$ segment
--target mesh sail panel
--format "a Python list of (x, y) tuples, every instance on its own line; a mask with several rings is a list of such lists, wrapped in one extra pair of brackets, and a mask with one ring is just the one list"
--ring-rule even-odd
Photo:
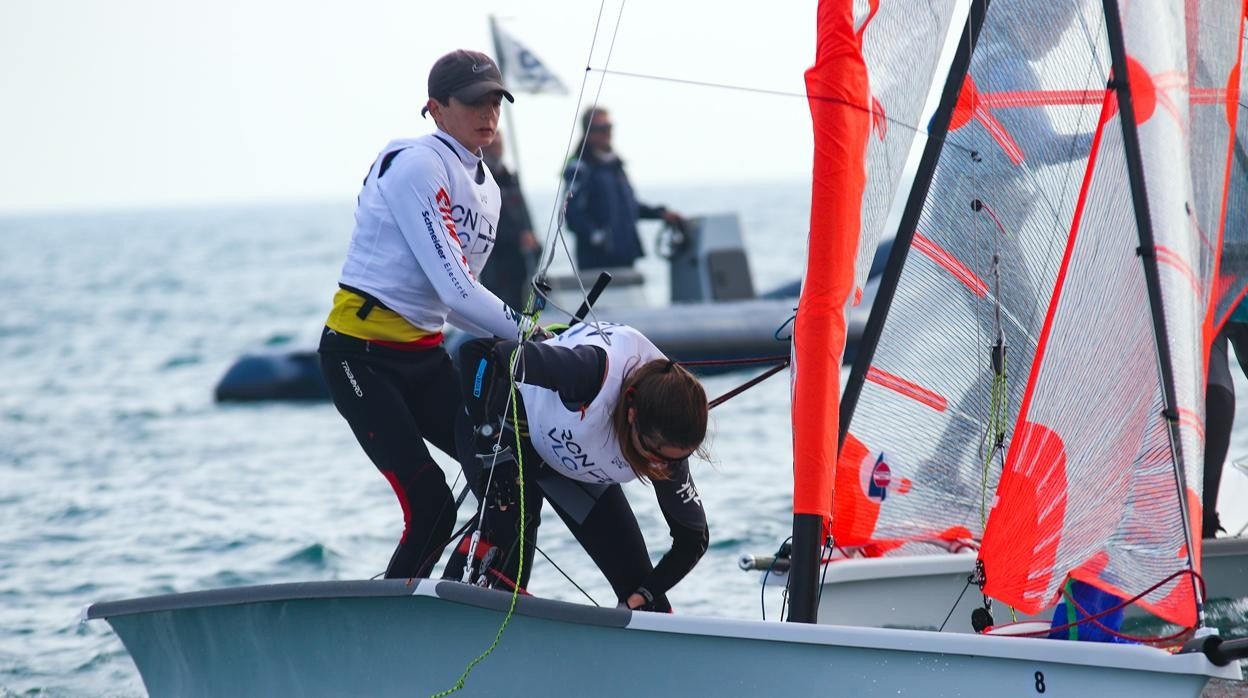
[[(1140, 87), (1132, 87), (1146, 108), (1149, 91), (1156, 96), (1156, 108), (1137, 110), (1143, 169), (1156, 246), (1170, 367), (1173, 376), (1178, 442), (1171, 454), (1178, 462), (1168, 497), (1147, 490), (1164, 479), (1150, 477), (1151, 451), (1145, 450), (1138, 457), (1136, 483), (1143, 492), (1128, 499), (1128, 514), (1111, 547), (1111, 565), (1105, 570), (1078, 571), (1081, 575), (1095, 574), (1105, 587), (1135, 593), (1187, 566), (1189, 551), (1193, 567), (1199, 572), (1200, 505), (1204, 458), (1205, 353), (1212, 338), (1207, 319), (1218, 294), (1231, 287), (1217, 282), (1215, 271), (1219, 257), (1236, 109), (1228, 101), (1238, 84), (1241, 9), (1225, 2), (1158, 0), (1124, 6), (1123, 24), (1128, 55), (1138, 63)], [(1190, 580), (1185, 577), (1146, 597), (1145, 605), (1155, 613), (1178, 623), (1194, 624), (1195, 604)], [(1188, 89), (1167, 84), (1173, 75), (1187, 75)], [(1185, 505), (1191, 514), (1188, 532), (1177, 518)], [(1152, 527), (1148, 536), (1141, 536), (1141, 526)], [(1185, 182), (1176, 172), (1191, 173)], [(1187, 551), (1188, 539), (1198, 547)]]
[[(1132, 496), (1136, 455), (1151, 449), (1165, 479), (1170, 458), (1165, 427), (1156, 418), (1162, 407), (1152, 323), (1141, 264), (1134, 250), (1139, 245), (1118, 118), (1105, 123), (1082, 209), (1055, 296), (1024, 410), (1016, 427), (981, 552), (987, 575), (986, 593), (1028, 613), (1035, 613), (1052, 604), (1068, 570), (1094, 559), (1106, 560), (1108, 547), (1124, 517), (1124, 505)], [(1169, 475), (1170, 488), (1154, 487), (1165, 503), (1174, 504), (1173, 474)]]
[[(1223, 232), (1223, 242), (1217, 281), (1214, 287), (1214, 326), (1220, 328), (1248, 287), (1248, 111), (1244, 104), (1244, 97), (1248, 92), (1248, 71), (1243, 70), (1242, 57), (1227, 82), (1225, 101), (1228, 117), (1233, 113), (1235, 120), (1235, 137), (1230, 149), (1230, 175), (1227, 185), (1226, 211)], [(1201, 25), (1202, 32), (1233, 31), (1240, 28), (1240, 48), (1247, 47), (1240, 20), (1228, 21), (1221, 27)], [(1199, 72), (1198, 78), (1204, 82), (1193, 83), (1214, 86), (1218, 75), (1214, 69)], [(1207, 1), (1202, 7), (1218, 4)]]
[(855, 288), (859, 290), (850, 300), (857, 305), (878, 243), (886, 233), (885, 224), (898, 190), (907, 157), (921, 129), (922, 112), (930, 87), (934, 83), (938, 60), (948, 32), (952, 15), (957, 4), (954, 0), (927, 0), (923, 2), (883, 2), (859, 3), (864, 58), (867, 62), (871, 93), (872, 125), (867, 154), (867, 187), (863, 197), (861, 234), (856, 267)]
[[(979, 537), (1011, 436), (1070, 229), (1105, 92), (1110, 62), (1101, 17), (1082, 3), (1048, 0), (994, 0), (989, 8), (881, 338), (838, 465), (833, 530), (841, 544)], [(1000, 337), (1006, 346), (1003, 378), (995, 379), (992, 347)], [(993, 427), (994, 414), (1003, 424), (1002, 450), (993, 455), (999, 429)]]
[(1234, 122), (1238, 112), (1240, 31), (1242, 10), (1236, 3), (1203, 0), (1186, 4), (1187, 94), (1174, 75), (1162, 74), (1153, 78), (1161, 109), (1179, 109), (1185, 96), (1189, 100), (1192, 207), (1195, 229), (1196, 274), (1204, 284), (1201, 301), (1207, 305), (1211, 298), (1215, 309), (1214, 325), (1230, 311), (1229, 304), (1242, 292), (1246, 280), (1241, 272), (1245, 262), (1241, 248), (1227, 260), (1223, 283), (1214, 286), (1218, 244), (1224, 230), (1224, 208), (1234, 154)]
[[(1129, 188), (1121, 125), (1116, 109), (1107, 111), (1082, 208), (1055, 291), (981, 553), (987, 569), (988, 593), (1027, 612), (1037, 612), (1052, 603), (1067, 573), (1123, 596), (1133, 596), (1189, 566), (1188, 534), (1183, 517), (1184, 507), (1198, 508), (1203, 451), (1204, 322), (1218, 244), (1202, 227), (1202, 220), (1220, 220), (1230, 133), (1224, 111), (1220, 125), (1197, 90), (1183, 86), (1193, 59), (1223, 71), (1224, 82), (1235, 63), (1236, 37), (1210, 37), (1194, 25), (1210, 18), (1195, 2), (1155, 0), (1131, 3), (1122, 17), (1146, 200), (1160, 282), (1161, 321), (1155, 322), (1140, 257), (1135, 201)], [(1182, 576), (1146, 596), (1141, 604), (1166, 620), (1189, 625), (1196, 621), (1191, 579)], [(1165, 400), (1164, 375), (1172, 380), (1173, 402)], [(1173, 429), (1164, 415), (1169, 411), (1177, 426)]]

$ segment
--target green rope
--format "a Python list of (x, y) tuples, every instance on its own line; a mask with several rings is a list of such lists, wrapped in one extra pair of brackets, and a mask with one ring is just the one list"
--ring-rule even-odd
[(984, 452), (981, 466), (981, 487), (980, 518), (981, 530), (986, 524), (986, 520), (989, 496), (988, 489), (989, 470), (993, 457), (1001, 450), (1008, 425), (1007, 407), (1008, 395), (1008, 382), (1006, 378), (1006, 365), (1004, 355), (1002, 361), (1002, 371), (994, 375), (991, 392), (991, 403), (986, 436), (991, 446)]
[[(509, 384), (511, 408), (516, 451), (515, 453), (518, 473), (520, 517), (518, 548), (519, 555), (516, 578), (513, 582), (513, 589), (507, 613), (492, 642), (486, 650), (469, 662), (452, 688), (434, 694), (431, 698), (443, 698), (460, 690), (464, 687), (467, 679), (474, 668), (488, 657), (499, 646), (503, 634), (514, 614), (520, 588), (519, 583), (524, 567), (524, 544), (526, 524), (525, 485), (516, 388), (514, 371), (512, 371)], [(516, 357), (523, 343), (514, 350), (510, 363), (514, 367)]]
[[(986, 521), (989, 497), (988, 488), (989, 470), (993, 459), (1002, 449), (1008, 424), (1007, 405), (1008, 399), (1007, 360), (1003, 353), (1000, 373), (994, 374), (991, 392), (990, 410), (986, 437), (991, 446), (984, 450), (981, 468), (981, 484), (980, 519), (981, 531), (986, 525)], [(1012, 621), (1017, 622), (1018, 618), (1015, 608), (1007, 606)]]

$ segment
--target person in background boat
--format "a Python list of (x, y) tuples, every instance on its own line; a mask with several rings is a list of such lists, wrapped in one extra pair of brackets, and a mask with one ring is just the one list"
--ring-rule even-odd
[(502, 161), (504, 149), (503, 134), (498, 132), (494, 140), (483, 148), (485, 161), (499, 187), (502, 199), (495, 244), (488, 264), (481, 271), (481, 282), (497, 296), (512, 308), (523, 309), (527, 295), (528, 283), (540, 252), (541, 247), (533, 231), (529, 212), (520, 185), (518, 174), (507, 168)]
[[(709, 408), (704, 388), (692, 374), (666, 357), (643, 335), (629, 326), (580, 324), (545, 342), (519, 345), (513, 340), (473, 340), (460, 349), (466, 415), (457, 426), (458, 445), (469, 484), (486, 506), (481, 540), (474, 559), (493, 545), (499, 552), (495, 569), (507, 589), (510, 579), (527, 586), (543, 495), (607, 578), (621, 604), (631, 609), (671, 611), (666, 593), (694, 567), (708, 547), (709, 535), (703, 506), (689, 469), (689, 458), (700, 451), (706, 434)], [(671, 532), (672, 547), (653, 568), (639, 525), (620, 484), (636, 479), (650, 483)], [(516, 538), (520, 519), (519, 473), (523, 474), (526, 523), (522, 571)], [(459, 579), (468, 553), (468, 536), (447, 565), (446, 576)], [(512, 408), (517, 411), (522, 450), (516, 455)], [(513, 355), (516, 367), (515, 392), (510, 380)]]
[(659, 219), (682, 230), (687, 223), (680, 214), (663, 206), (653, 206), (639, 202), (625, 172), (623, 162), (614, 151), (612, 145), (612, 124), (607, 111), (601, 107), (590, 107), (582, 115), (582, 145), (566, 167), (563, 177), (568, 187), (569, 196), (566, 212), (566, 225), (576, 236), (577, 265), (579, 269), (610, 267), (630, 267), (644, 252), (637, 228), (638, 219)]
[(354, 231), (319, 346), (322, 370), (334, 402), (368, 456), (394, 489), (403, 513), (404, 531), (385, 571), (385, 577), (426, 577), (451, 535), (456, 508), (443, 474), (426, 445), (426, 440), (449, 455), (456, 456), (453, 428), (456, 414), (462, 411), (456, 372), (442, 343), (445, 321), (476, 335), (517, 339), (532, 330), (532, 324), (476, 281), (490, 253), (499, 217), (499, 189), (482, 159), (482, 151), (495, 137), (502, 99), (513, 100), (494, 61), (481, 52), (458, 50), (439, 58), (428, 75), (428, 100), (421, 115), (432, 115), (437, 130), (423, 137), (391, 141), (371, 165), (356, 203)]

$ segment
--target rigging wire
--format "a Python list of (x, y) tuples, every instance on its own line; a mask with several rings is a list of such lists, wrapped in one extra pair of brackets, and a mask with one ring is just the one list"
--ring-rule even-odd
[[(603, 67), (586, 66), (586, 76), (597, 72), (605, 78), (600, 81), (590, 106), (596, 107), (605, 79), (609, 75), (764, 95), (825, 101), (869, 112), (869, 108), (834, 96), (811, 95), (805, 93), (716, 82), (648, 73), (611, 69), (610, 62), (620, 23), (618, 16)], [(534, 277), (536, 281), (547, 273), (560, 246), (571, 264), (583, 297), (587, 294), (563, 231), (564, 219), (569, 192), (574, 185), (578, 173), (574, 171), (571, 182), (560, 181), (560, 185), (547, 227), (545, 258)], [(921, 134), (927, 139), (940, 141), (944, 147), (958, 150), (968, 155), (974, 155), (974, 150), (964, 145), (950, 141), (947, 134), (933, 138), (923, 127), (907, 123), (886, 114), (873, 114), (874, 117), (913, 134)], [(1040, 188), (1034, 187), (1056, 221), (1056, 203)], [(601, 31), (603, 8), (601, 4), (590, 52), (591, 57)], [(577, 101), (578, 116), (585, 101), (588, 79), (583, 78)], [(572, 152), (576, 125), (574, 121), (564, 153), (566, 162)], [(1025, 178), (1035, 184), (1037, 174), (1024, 163), (1022, 170)], [(530, 303), (539, 295), (548, 303), (550, 298), (548, 293), (535, 289), (530, 293)], [(1087, 105), (1082, 105), (1079, 123), (1083, 123), (1085, 114), (1090, 112)], [(576, 157), (583, 156), (585, 145), (583, 139)], [(1071, 157), (1065, 165), (1068, 171), (1075, 165)], [(596, 327), (598, 321), (591, 308), (591, 314)], [(1080, 14), (1081, 26), (1086, 25), (1086, 19)], [(550, 244), (553, 236), (559, 245)], [(1096, 67), (1090, 63), (1089, 74)], [(1077, 144), (1072, 139), (1072, 153)], [(620, 18), (625, 7), (620, 5)], [(1068, 175), (1066, 182), (1074, 182)]]
[(708, 409), (713, 408), (742, 393), (790, 366), (790, 362), (786, 360), (739, 386), (718, 397), (711, 400), (708, 404)]
[[(539, 291), (537, 280), (544, 277), (554, 259), (555, 246), (550, 244), (552, 231), (549, 222), (545, 241), (550, 253), (535, 275), (527, 301), (526, 314), (534, 321), (527, 335), (522, 334), (520, 343), (513, 352), (509, 364), (509, 389), (504, 414), (509, 410), (512, 418), (519, 491), (518, 569), (517, 578), (523, 578), (524, 562), (524, 540), (526, 529), (525, 482), (516, 385), (517, 367), (523, 368), (523, 345), (540, 326), (537, 320), (548, 299), (544, 293), (541, 305), (535, 299)], [(470, 661), (451, 688), (435, 694), (433, 698), (443, 698), (462, 689), (472, 670), (496, 649), (513, 616), (520, 589), (518, 582), (512, 584), (512, 592), (507, 612), (490, 645), (479, 655)], [(466, 576), (475, 561), (475, 548), (479, 540), (489, 489), (495, 472), (491, 467), (479, 506), (477, 531), (473, 534), (465, 567)], [(583, 298), (587, 299), (588, 295), (562, 232), (562, 214), (554, 232), (572, 265)], [(625, 4), (621, 3), (607, 56), (608, 64), (613, 50)], [(600, 6), (590, 50), (590, 57), (597, 40), (598, 32), (606, 0)], [(500, 429), (494, 446), (495, 462), (498, 456), (505, 429)], [(560, 207), (557, 200), (551, 216), (553, 222), (556, 212), (566, 209), (566, 202)], [(598, 321), (591, 304), (589, 309), (591, 322), (597, 329)], [(578, 109), (585, 92), (586, 80), (583, 76), (578, 103)], [(565, 158), (570, 151), (575, 125), (575, 121), (565, 151)], [(602, 88), (601, 80), (592, 105), (596, 107)], [(575, 184), (575, 172), (567, 190)], [(585, 144), (582, 140), (580, 153), (583, 154)]]
[[(869, 108), (834, 96), (810, 95), (805, 93), (715, 82), (663, 75), (611, 69), (610, 63), (624, 7), (622, 3), (603, 67), (586, 66), (586, 76), (595, 72), (603, 75), (590, 106), (596, 108), (605, 79), (609, 75), (773, 96), (825, 101), (869, 112)], [(535, 276), (535, 281), (544, 276), (554, 261), (557, 250), (561, 248), (571, 264), (583, 297), (587, 294), (563, 231), (564, 220), (569, 192), (575, 184), (578, 173), (574, 171), (571, 182), (560, 181), (560, 185), (547, 227), (546, 242), (547, 253)], [(904, 122), (886, 114), (873, 114), (874, 117), (913, 134), (922, 134), (925, 138), (940, 141), (943, 147), (959, 150), (972, 156), (975, 152), (966, 146), (949, 140), (947, 134), (934, 138), (922, 127)], [(601, 30), (603, 8), (601, 4), (590, 52), (591, 58)], [(577, 101), (578, 116), (585, 101), (587, 79), (583, 78)], [(574, 121), (564, 153), (566, 161), (572, 152), (576, 125)], [(1056, 212), (1056, 205), (1040, 188), (1040, 195), (1049, 211)], [(539, 295), (549, 303), (549, 294), (535, 289), (530, 295), (530, 303)], [(1036, 174), (1024, 164), (1023, 170), (1025, 177), (1034, 182)], [(583, 139), (576, 157), (583, 157), (585, 143)], [(591, 307), (591, 316), (596, 327), (598, 320)], [(550, 245), (552, 236), (559, 245)], [(1086, 19), (1080, 15), (1081, 24), (1086, 24)], [(1067, 168), (1073, 167), (1073, 162), (1068, 161)], [(1082, 113), (1078, 121), (1083, 122)], [(1085, 105), (1082, 112), (1088, 112)], [(1075, 145), (1072, 140), (1072, 153)]]
[[(510, 408), (516, 451), (514, 455), (517, 466), (517, 482), (519, 490), (519, 510), (517, 578), (523, 578), (524, 562), (524, 541), (526, 532), (525, 479), (519, 424), (518, 403), (515, 376), (516, 364), (522, 362), (523, 339), (513, 352), (510, 363), (511, 372), (508, 397), (504, 410)], [(513, 582), (508, 608), (491, 644), (480, 654), (470, 661), (451, 688), (434, 694), (433, 698), (443, 698), (462, 689), (473, 669), (493, 653), (500, 643), (504, 632), (513, 616), (520, 591), (519, 582)], [(465, 576), (469, 573), (475, 560), (475, 548), (480, 539), (481, 527), (488, 499), (489, 485), (493, 478), (495, 468), (491, 467), (486, 486), (479, 504), (478, 527), (473, 536), (465, 566)], [(499, 446), (506, 430), (500, 429), (494, 452), (496, 462), (500, 450)]]
[(950, 608), (949, 612), (938, 628), (938, 632), (943, 632), (948, 622), (957, 608), (965, 594), (972, 584), (973, 577), (968, 576), (967, 581), (957, 598)]
[(553, 559), (540, 548), (535, 545), (535, 549), (559, 572), (596, 607), (602, 607), (599, 603), (566, 572), (558, 565), (553, 560)]
[[(891, 116), (874, 112), (869, 108), (841, 97), (818, 95), (811, 95), (807, 93), (714, 82), (647, 73), (643, 73), (613, 70), (605, 67), (599, 68), (587, 67), (587, 71), (610, 75), (716, 89), (777, 97), (788, 97), (806, 100), (821, 101), (869, 113), (890, 125), (927, 138), (933, 138), (923, 127), (905, 122)], [(943, 137), (934, 140), (943, 141), (945, 146), (950, 146), (969, 153), (970, 149), (955, 143), (951, 143)]]
[[(545, 278), (555, 258), (556, 246), (550, 244), (552, 235), (558, 240), (571, 266), (583, 300), (589, 297), (578, 267), (563, 233), (567, 202), (581, 170), (577, 167), (566, 187), (561, 178), (547, 230), (545, 241), (548, 251), (543, 262), (536, 271), (531, 285), (530, 304), (535, 305), (534, 295), (541, 293), (544, 302), (549, 302), (549, 295), (539, 289), (539, 280)], [(590, 69), (588, 60), (579, 95), (573, 123), (564, 155), (565, 163), (569, 160), (576, 127), (575, 119), (579, 119)], [(621, 1), (607, 52), (606, 65), (610, 63), (626, 3)], [(594, 38), (590, 48), (590, 60), (596, 44), (605, 4), (605, 0), (600, 5), (599, 13), (594, 32)], [(590, 108), (596, 110), (605, 83), (605, 79), (599, 81)], [(601, 327), (595, 311), (590, 304), (588, 321), (597, 331)], [(577, 160), (582, 159), (588, 140), (582, 138), (577, 154)], [(611, 339), (604, 334), (604, 340), (609, 346)]]
[[(829, 536), (825, 538), (824, 546), (821, 549), (821, 554), (822, 570), (816, 600), (816, 609), (821, 601), (822, 593), (825, 586), (827, 570), (832, 562), (832, 555), (836, 550), (832, 538)], [(823, 551), (827, 550), (826, 555)]]
[[(540, 266), (537, 276), (545, 275), (554, 259), (554, 249), (549, 245), (552, 235), (557, 235), (562, 225), (560, 216), (560, 225), (556, 228), (556, 217), (561, 208), (559, 201), (562, 197), (559, 193), (564, 189), (565, 184), (560, 176), (558, 190), (555, 202), (553, 203), (544, 241), (546, 251), (546, 258)], [(573, 118), (564, 152), (564, 159), (567, 160), (571, 150), (576, 131), (576, 126), (579, 119), (579, 108), (583, 101), (587, 84), (588, 66), (586, 74), (582, 76), (581, 84), (577, 99), (577, 108), (573, 113)], [(587, 62), (591, 59), (597, 44), (606, 0), (601, 0), (591, 40)], [(615, 40), (613, 34), (612, 47)]]
[(730, 359), (710, 359), (677, 361), (678, 364), (685, 367), (710, 366), (714, 366), (749, 365), (767, 363), (786, 363), (791, 360), (789, 355), (775, 355), (771, 356), (753, 357)]

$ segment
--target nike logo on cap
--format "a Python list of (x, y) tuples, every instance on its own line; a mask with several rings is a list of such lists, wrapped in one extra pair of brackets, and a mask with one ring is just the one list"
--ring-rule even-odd
[(483, 72), (487, 70), (491, 67), (490, 64), (474, 64), (472, 67), (472, 73), (479, 73)]

